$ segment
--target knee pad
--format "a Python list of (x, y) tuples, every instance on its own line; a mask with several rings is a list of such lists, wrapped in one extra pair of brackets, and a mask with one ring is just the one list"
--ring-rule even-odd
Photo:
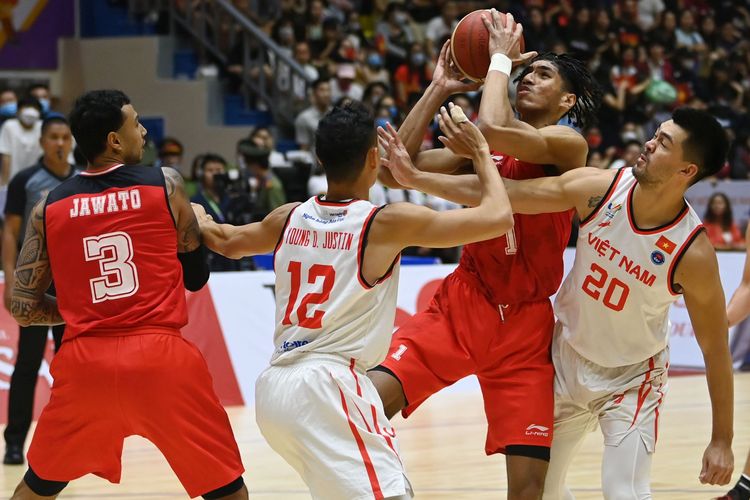
[(211, 491), (202, 495), (202, 498), (209, 500), (215, 500), (235, 493), (241, 489), (244, 485), (244, 481), (242, 476), (238, 477), (238, 478), (226, 485)]
[(29, 467), (23, 478), (24, 481), (31, 490), (36, 494), (40, 496), (53, 496), (58, 494), (67, 486), (68, 482), (53, 481), (42, 479)]

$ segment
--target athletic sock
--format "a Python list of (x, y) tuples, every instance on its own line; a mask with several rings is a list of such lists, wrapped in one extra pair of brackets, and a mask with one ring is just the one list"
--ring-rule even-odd
[(750, 476), (746, 474), (742, 474), (739, 480), (731, 492), (737, 500), (750, 500)]

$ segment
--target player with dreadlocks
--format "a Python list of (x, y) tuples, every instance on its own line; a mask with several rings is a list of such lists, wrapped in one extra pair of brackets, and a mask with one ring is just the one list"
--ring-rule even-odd
[[(485, 453), (505, 453), (510, 499), (540, 497), (550, 457), (553, 422), (553, 367), (550, 356), (554, 317), (549, 297), (557, 291), (563, 276), (563, 253), (570, 235), (572, 212), (514, 216), (515, 227), (502, 237), (465, 246), (459, 267), (443, 281), (427, 311), (416, 314), (394, 334), (387, 359), (369, 374), (379, 392), (389, 418), (400, 410), (406, 417), (435, 392), (467, 376), (476, 374), (482, 389), (488, 426)], [(504, 27), (498, 12), (484, 18), (491, 35), (489, 45), (492, 62), (485, 80), (478, 122), (492, 151), (488, 150), (504, 178), (527, 179), (556, 175), (585, 165), (589, 147), (580, 133), (560, 121), (584, 127), (592, 120), (600, 100), (600, 91), (584, 64), (567, 55), (519, 53), (521, 29), (509, 15)], [(466, 167), (465, 162), (445, 149), (418, 152), (425, 129), (438, 108), (451, 94), (476, 89), (476, 85), (465, 83), (451, 65), (448, 44), (444, 46), (430, 86), (409, 114), (398, 133), (415, 162), (391, 163), (380, 177), (389, 187), (406, 186), (474, 207), (480, 200), (481, 188), (476, 174), (450, 175)], [(517, 81), (516, 117), (508, 96), (509, 76), (512, 63), (530, 63)], [(381, 131), (381, 144), (388, 136)]]

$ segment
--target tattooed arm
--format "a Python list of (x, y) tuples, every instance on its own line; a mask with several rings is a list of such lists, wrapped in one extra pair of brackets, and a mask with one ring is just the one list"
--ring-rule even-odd
[(162, 170), (164, 174), (170, 207), (175, 220), (178, 235), (177, 248), (177, 255), (183, 270), (183, 281), (185, 288), (191, 291), (196, 291), (202, 288), (208, 280), (210, 275), (205, 248), (202, 244), (200, 229), (184, 188), (184, 183), (182, 177), (175, 169), (165, 166)]
[(170, 207), (175, 220), (178, 234), (178, 253), (186, 253), (197, 249), (201, 243), (201, 237), (198, 223), (186, 193), (183, 179), (179, 173), (174, 169), (170, 167), (163, 167)]
[(15, 273), (15, 280), (11, 297), (11, 313), (20, 326), (39, 325), (55, 325), (65, 323), (58, 309), (56, 298), (45, 293), (51, 284), (52, 276), (46, 242), (43, 213), (46, 200), (46, 196), (39, 201), (30, 214), (23, 246), (18, 256)]
[(575, 208), (580, 218), (584, 219), (592, 212), (601, 200), (617, 173), (615, 170), (604, 170), (588, 167), (584, 167), (567, 171), (560, 176), (546, 177), (527, 180), (515, 180), (505, 179), (505, 183), (514, 213), (529, 214), (560, 212)]

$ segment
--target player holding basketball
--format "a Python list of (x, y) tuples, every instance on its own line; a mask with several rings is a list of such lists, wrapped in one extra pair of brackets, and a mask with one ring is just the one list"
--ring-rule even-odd
[[(179, 330), (188, 322), (184, 288), (194, 291), (204, 287), (209, 273), (197, 223), (178, 173), (170, 168), (158, 169), (135, 166), (141, 159), (146, 132), (128, 98), (118, 90), (91, 91), (78, 99), (70, 118), (72, 133), (90, 164), (86, 171), (55, 188), (33, 208), (16, 268), (11, 311), (20, 325), (67, 323), (62, 346), (50, 367), (54, 380), (50, 401), (41, 414), (28, 454), (29, 469), (14, 493), (13, 499), (55, 498), (70, 481), (91, 472), (114, 483), (120, 480), (123, 438), (137, 433), (153, 442), (163, 453), (191, 497), (245, 499), (248, 495), (241, 476), (244, 470), (227, 416), (216, 397), (205, 361), (197, 348), (182, 338)], [(58, 299), (44, 295), (54, 277)]]
[[(671, 120), (663, 122), (634, 166), (616, 171), (588, 168), (572, 170), (558, 177), (521, 181), (505, 180), (514, 211), (529, 214), (575, 209), (581, 220), (574, 267), (563, 284), (555, 302), (556, 324), (552, 353), (555, 369), (555, 423), (551, 459), (544, 489), (544, 499), (557, 500), (574, 498), (564, 485), (567, 469), (586, 434), (600, 424), (605, 444), (602, 469), (603, 494), (606, 499), (650, 499), (650, 468), (657, 439), (659, 410), (667, 390), (669, 307), (682, 295), (704, 358), (713, 414), (712, 438), (702, 458), (701, 483), (728, 484), (733, 468), (733, 381), (727, 334), (727, 318), (716, 256), (698, 217), (684, 199), (684, 192), (694, 183), (717, 172), (723, 166), (729, 142), (720, 124), (709, 113), (691, 109), (678, 109)], [(446, 191), (470, 196), (480, 185), (471, 177), (421, 173)], [(397, 175), (413, 176), (414, 171)]]
[[(428, 310), (417, 314), (397, 331), (393, 338), (387, 359), (369, 374), (380, 394), (389, 417), (401, 410), (406, 417), (433, 393), (469, 375), (477, 375), (483, 394), (488, 425), (485, 453), (505, 453), (509, 487), (508, 498), (539, 498), (550, 456), (553, 420), (553, 368), (549, 353), (554, 322), (550, 296), (556, 292), (563, 277), (563, 253), (571, 231), (571, 211), (533, 216), (516, 215), (514, 229), (499, 238), (466, 246), (457, 270), (445, 279)], [(600, 91), (584, 64), (566, 55), (545, 54), (536, 58), (519, 77), (516, 106), (521, 118), (516, 119), (507, 93), (512, 58), (523, 62), (535, 53), (518, 54), (521, 26), (493, 11), (491, 19), (485, 19), (491, 36), (489, 46), (492, 62), (486, 79), (479, 114), (480, 126), (489, 144), (498, 169), (505, 178), (524, 179), (543, 177), (584, 166), (588, 149), (584, 138), (571, 128), (557, 124), (565, 116), (582, 125), (590, 120), (597, 109)], [(398, 131), (420, 170), (452, 172), (468, 163), (445, 149), (417, 153), (424, 131), (436, 109), (453, 93), (468, 89), (451, 67), (447, 43), (443, 49), (432, 83)], [(444, 190), (440, 182), (430, 185), (430, 176), (412, 175), (404, 178), (395, 170), (396, 179), (385, 179), (392, 187), (396, 182), (467, 205), (476, 205), (481, 186), (475, 174), (456, 177), (475, 180), (474, 191), (455, 193)]]
[[(387, 353), (395, 317), (400, 251), (409, 246), (445, 247), (495, 237), (512, 228), (513, 221), (506, 193), (481, 132), (467, 119), (456, 125), (443, 108), (440, 119), (444, 144), (457, 155), (473, 159), (482, 184), (477, 207), (439, 213), (425, 207), (401, 202), (377, 208), (366, 199), (378, 173), (379, 160), (373, 116), (357, 102), (328, 112), (317, 128), (315, 150), (325, 170), (329, 188), (325, 197), (314, 197), (303, 203), (281, 206), (260, 223), (237, 227), (212, 223), (199, 206), (195, 206), (207, 247), (232, 258), (275, 250), (277, 320), (271, 366), (259, 376), (256, 388), (256, 417), (266, 441), (301, 475), (315, 499), (333, 500), (407, 498), (412, 494), (397, 452), (398, 445), (377, 393), (364, 371), (380, 363)], [(389, 135), (387, 164), (412, 163), (396, 134)]]

